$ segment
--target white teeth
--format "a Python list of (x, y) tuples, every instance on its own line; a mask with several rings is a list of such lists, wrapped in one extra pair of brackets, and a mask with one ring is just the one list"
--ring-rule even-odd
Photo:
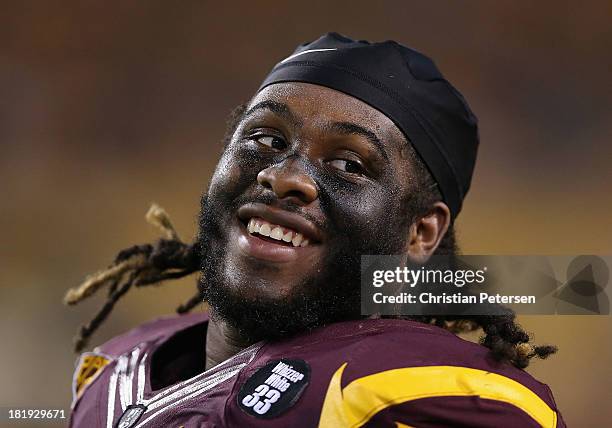
[(269, 224), (265, 223), (260, 227), (260, 228), (258, 233), (264, 236), (269, 236), (271, 231), (271, 228)]
[(274, 239), (278, 240), (282, 240), (283, 236), (283, 232), (281, 228), (279, 227), (275, 227), (271, 232), (269, 236)]
[(292, 242), (293, 246), (295, 247), (299, 246), (303, 239), (303, 235), (299, 233), (298, 233), (293, 237)]
[(309, 245), (309, 240), (304, 238), (302, 234), (289, 230), (284, 233), (282, 227), (271, 224), (259, 219), (251, 218), (247, 225), (247, 229), (250, 234), (254, 234), (257, 233), (264, 236), (268, 236), (276, 240), (283, 241), (288, 243), (291, 242), (294, 247), (305, 247)]
[(247, 226), (247, 229), (249, 233), (258, 233), (260, 229), (260, 226), (256, 220), (252, 218), (249, 222)]

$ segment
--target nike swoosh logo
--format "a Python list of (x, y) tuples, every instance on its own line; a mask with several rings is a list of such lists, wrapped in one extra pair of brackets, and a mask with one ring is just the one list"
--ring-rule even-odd
[(284, 63), (297, 57), (306, 54), (315, 52), (334, 51), (338, 49), (336, 48), (323, 48), (319, 49), (312, 49), (303, 51), (292, 55), (286, 58), (279, 63)]

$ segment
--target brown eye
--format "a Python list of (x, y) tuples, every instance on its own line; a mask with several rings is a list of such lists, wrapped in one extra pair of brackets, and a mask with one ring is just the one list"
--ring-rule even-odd
[(262, 135), (260, 136), (255, 136), (251, 138), (252, 140), (276, 150), (281, 150), (287, 147), (287, 144), (281, 139), (277, 137), (266, 135)]
[(363, 174), (364, 171), (361, 165), (357, 162), (349, 160), (341, 159), (334, 159), (328, 163), (335, 168), (348, 173), (353, 174)]

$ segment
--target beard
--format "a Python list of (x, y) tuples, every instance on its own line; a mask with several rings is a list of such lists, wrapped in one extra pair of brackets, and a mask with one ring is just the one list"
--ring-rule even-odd
[[(361, 254), (398, 254), (405, 242), (397, 233), (374, 231), (370, 228), (356, 226), (350, 229), (355, 233), (345, 233), (346, 225), (334, 221), (333, 208), (328, 212), (322, 207), (329, 221), (327, 225), (318, 225), (329, 238), (322, 264), (310, 275), (302, 278), (293, 285), (289, 295), (281, 297), (271, 297), (253, 293), (253, 287), (246, 277), (238, 287), (228, 286), (226, 263), (227, 246), (231, 245), (223, 232), (223, 221), (218, 213), (234, 213), (238, 207), (247, 202), (257, 202), (270, 204), (278, 201), (275, 197), (263, 195), (247, 201), (238, 200), (230, 201), (228, 196), (214, 200), (205, 194), (202, 199), (199, 220), (200, 231), (198, 239), (202, 257), (201, 264), (202, 273), (198, 285), (202, 295), (211, 308), (211, 318), (221, 320), (237, 330), (241, 337), (252, 343), (262, 340), (277, 340), (335, 322), (364, 318), (361, 314), (360, 287), (361, 275)], [(299, 205), (285, 204), (283, 209), (301, 214)], [(360, 232), (369, 236), (359, 236)]]

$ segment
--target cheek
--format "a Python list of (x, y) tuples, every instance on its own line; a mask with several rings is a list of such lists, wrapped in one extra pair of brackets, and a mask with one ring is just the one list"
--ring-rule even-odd
[(230, 199), (243, 192), (246, 187), (255, 183), (257, 179), (257, 175), (261, 169), (259, 164), (253, 156), (247, 152), (241, 151), (234, 146), (230, 145), (223, 154), (216, 168), (210, 183), (209, 196), (214, 199)]
[(230, 182), (235, 176), (240, 174), (239, 170), (236, 164), (232, 160), (231, 154), (226, 150), (223, 154), (218, 163), (211, 179), (210, 185), (211, 189), (221, 187), (225, 185), (225, 183)]
[(322, 179), (320, 196), (322, 206), (334, 229), (340, 233), (350, 232), (351, 240), (362, 239), (366, 245), (370, 245), (366, 242), (384, 240), (388, 242), (402, 241), (404, 227), (406, 222), (402, 213), (402, 193), (400, 187), (388, 180), (375, 184), (359, 185), (343, 182)]

